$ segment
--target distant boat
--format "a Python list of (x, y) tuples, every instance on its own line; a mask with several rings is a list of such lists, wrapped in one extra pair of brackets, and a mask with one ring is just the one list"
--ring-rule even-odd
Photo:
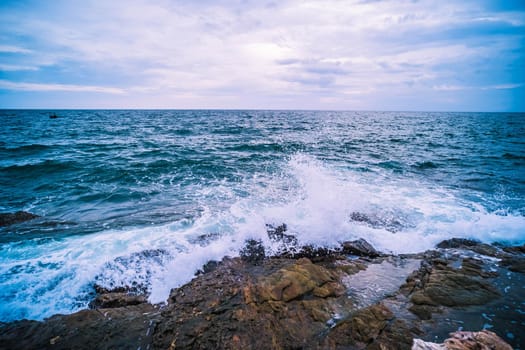
[(55, 113), (49, 116), (50, 119), (54, 119), (58, 118), (58, 114), (57, 116)]

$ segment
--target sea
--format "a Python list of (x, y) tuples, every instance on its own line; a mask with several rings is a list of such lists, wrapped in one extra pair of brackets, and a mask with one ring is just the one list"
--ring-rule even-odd
[(238, 255), (248, 239), (261, 240), (269, 253), (277, 249), (267, 236), (268, 228), (284, 224), (300, 243), (329, 247), (362, 237), (382, 252), (411, 253), (432, 249), (440, 241), (457, 236), (489, 243), (521, 244), (525, 242), (525, 113), (378, 112), (239, 110), (0, 110), (0, 212), (9, 213), (24, 210), (41, 216), (37, 219), (0, 229), (0, 322), (26, 318), (40, 320), (57, 313), (68, 314), (87, 307), (97, 285), (108, 287), (130, 286), (148, 293), (151, 302), (163, 303), (172, 289), (190, 281), (205, 262)]

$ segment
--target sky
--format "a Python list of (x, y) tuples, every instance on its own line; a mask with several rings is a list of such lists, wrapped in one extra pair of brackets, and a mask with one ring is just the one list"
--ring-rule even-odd
[(84, 108), (263, 109), (469, 111), (525, 111), (525, 0), (461, 0), (455, 1), (409, 0), (281, 0), (277, 1), (227, 0), (174, 0), (50, 1), (0, 0), (0, 108)]

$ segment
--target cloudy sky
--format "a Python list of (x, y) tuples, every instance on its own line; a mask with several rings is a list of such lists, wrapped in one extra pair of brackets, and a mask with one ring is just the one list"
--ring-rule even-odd
[(525, 0), (465, 0), (447, 1), (281, 0), (277, 1), (233, 0), (197, 0), (48, 1), (0, 0), (0, 108), (211, 108), (391, 110), (508, 111), (525, 111)]

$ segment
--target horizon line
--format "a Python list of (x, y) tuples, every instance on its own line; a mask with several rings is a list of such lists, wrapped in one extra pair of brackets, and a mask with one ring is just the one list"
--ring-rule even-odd
[(296, 109), (286, 108), (282, 109), (278, 108), (8, 108), (0, 107), (1, 111), (13, 110), (17, 111), (21, 111), (25, 110), (30, 111), (277, 111), (291, 111), (314, 112), (381, 112), (420, 113), (422, 112), (427, 113), (511, 113), (520, 114), (525, 113), (525, 111), (492, 111), (470, 110), (392, 110), (380, 109), (376, 110), (368, 109), (302, 109), (298, 108)]

